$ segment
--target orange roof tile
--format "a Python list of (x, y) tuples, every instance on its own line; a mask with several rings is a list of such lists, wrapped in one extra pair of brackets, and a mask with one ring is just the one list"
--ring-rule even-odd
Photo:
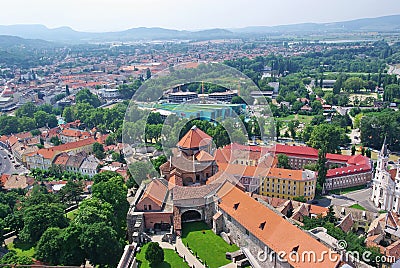
[(178, 143), (177, 146), (183, 148), (199, 148), (207, 145), (211, 143), (212, 139), (211, 137), (200, 129), (195, 126), (193, 126)]
[(146, 199), (144, 198), (148, 198), (150, 199), (154, 202), (161, 207), (165, 199), (165, 197), (167, 193), (167, 186), (164, 185), (160, 180), (156, 179), (154, 179), (148, 184), (144, 193), (141, 199), (142, 200)]
[[(295, 248), (300, 257), (305, 252), (313, 251), (318, 256), (322, 256), (323, 252), (330, 252), (326, 246), (287, 221), (275, 213), (270, 209), (255, 200), (231, 184), (226, 182), (217, 193), (221, 201), (218, 205), (222, 210), (228, 214), (266, 245), (276, 252), (286, 252), (286, 258), (291, 266), (295, 267), (304, 268), (312, 267), (319, 268), (335, 267), (340, 260), (340, 256), (332, 254), (338, 258), (334, 261), (330, 258), (325, 258), (321, 261), (313, 262), (311, 266), (307, 259), (303, 263), (301, 260), (297, 262), (287, 257)], [(264, 227), (260, 228), (261, 223), (265, 223)]]
[(203, 150), (202, 150), (198, 152), (195, 157), (196, 157), (197, 160), (201, 162), (213, 161), (214, 159), (214, 157), (210, 155), (210, 154)]
[(303, 172), (305, 171), (299, 170), (294, 170), (279, 168), (271, 168), (268, 173), (268, 177), (275, 178), (291, 179), (296, 180), (298, 180), (315, 179), (315, 172), (309, 171), (307, 172), (312, 172), (314, 175), (314, 176), (308, 177), (303, 178)]
[(251, 177), (266, 176), (268, 172), (268, 168), (259, 167), (255, 166), (248, 166), (235, 164), (219, 163), (218, 164), (219, 170), (222, 171), (226, 172), (226, 173), (238, 176)]

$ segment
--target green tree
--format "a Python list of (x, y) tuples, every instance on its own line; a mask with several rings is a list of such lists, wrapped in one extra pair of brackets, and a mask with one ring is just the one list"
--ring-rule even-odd
[(348, 137), (343, 129), (337, 126), (330, 124), (322, 124), (315, 126), (311, 133), (310, 139), (306, 144), (317, 149), (324, 149), (328, 153), (336, 153), (339, 149), (339, 145), (345, 144), (349, 142), (349, 138)]
[(61, 141), (58, 136), (53, 136), (50, 140), (50, 142), (54, 144), (54, 146), (57, 146), (61, 144)]
[(6, 264), (10, 265), (14, 264), (19, 265), (31, 265), (33, 264), (33, 260), (30, 258), (26, 256), (18, 256), (16, 252), (14, 251), (9, 251), (8, 253), (3, 256), (0, 260), (0, 264)]
[(42, 111), (38, 111), (34, 113), (34, 118), (36, 122), (38, 128), (40, 128), (46, 126), (48, 120), (48, 116), (49, 116), (46, 112)]
[(97, 174), (92, 177), (94, 184), (96, 184), (102, 182), (106, 182), (110, 180), (112, 178), (117, 177), (122, 178), (122, 176), (116, 172), (110, 171), (106, 171)]
[(323, 187), (323, 185), (325, 182), (328, 169), (326, 165), (327, 160), (326, 157), (326, 153), (325, 149), (320, 149), (318, 153), (318, 158), (317, 162), (318, 170), (318, 174), (317, 181), (320, 187)]
[(104, 149), (103, 145), (97, 142), (93, 144), (93, 152), (96, 157), (96, 158), (100, 159), (104, 159), (105, 156)]
[(86, 103), (91, 105), (91, 106), (96, 108), (97, 107), (101, 105), (101, 103), (98, 97), (92, 93), (91, 93), (89, 89), (83, 89), (76, 94), (76, 102), (79, 103)]
[(361, 78), (357, 77), (350, 77), (344, 82), (343, 87), (347, 92), (351, 92), (358, 93), (363, 87), (364, 89), (365, 84), (363, 80)]
[(160, 166), (168, 161), (166, 156), (164, 155), (162, 155), (152, 160), (151, 161), (155, 169), (160, 172), (159, 167), (160, 169)]
[(114, 230), (104, 222), (99, 223), (81, 225), (82, 231), (79, 237), (80, 244), (84, 251), (86, 256), (90, 261), (90, 263), (94, 266), (98, 265), (103, 266), (107, 265), (112, 266), (116, 266), (122, 254), (124, 245), (123, 240), (118, 238), (117, 232)]
[(151, 71), (148, 67), (146, 70), (146, 79), (150, 79), (151, 77)]
[(164, 261), (164, 252), (157, 242), (150, 242), (146, 250), (145, 255), (146, 260), (149, 262), (152, 267), (154, 267), (160, 264)]
[(353, 155), (354, 156), (356, 152), (356, 148), (355, 145), (352, 145), (351, 150), (351, 155)]
[(366, 157), (371, 158), (371, 156), (372, 152), (370, 148), (367, 148), (365, 152), (365, 156), (368, 156)]
[(278, 160), (277, 166), (278, 168), (291, 169), (290, 165), (289, 164), (289, 159), (287, 155), (283, 154), (278, 154), (277, 158)]
[(297, 196), (293, 198), (294, 201), (303, 202), (301, 203), (306, 203), (307, 201), (307, 199), (303, 196)]
[(37, 205), (35, 205), (24, 208), (24, 214), (23, 216), (24, 226), (20, 234), (20, 237), (23, 241), (36, 243), (47, 228), (52, 227), (56, 227), (63, 228), (67, 226), (68, 222), (64, 215), (64, 209), (62, 205), (53, 203), (49, 204), (44, 203), (40, 203)]
[(74, 115), (72, 107), (66, 107), (63, 112), (63, 117), (66, 122), (70, 122), (74, 121)]
[(104, 201), (110, 204), (113, 208), (113, 215), (116, 221), (116, 225), (115, 230), (120, 234), (124, 234), (126, 227), (126, 216), (129, 208), (129, 204), (126, 197), (127, 195), (127, 188), (122, 177), (112, 177), (109, 181), (105, 182), (101, 182), (93, 184), (92, 191), (92, 196)]
[(33, 118), (34, 114), (38, 109), (36, 105), (34, 103), (30, 102), (24, 104), (16, 110), (15, 115), (18, 117), (28, 117)]
[(71, 180), (67, 182), (67, 184), (63, 187), (62, 187), (58, 194), (60, 196), (60, 200), (66, 203), (70, 203), (75, 202), (75, 204), (78, 204), (80, 197), (84, 192), (83, 190), (84, 184), (80, 181), (73, 181)]
[(44, 262), (48, 263), (52, 265), (56, 265), (60, 264), (60, 259), (63, 251), (63, 240), (61, 236), (62, 230), (59, 228), (48, 228), (43, 234), (40, 239), (36, 247), (35, 257)]

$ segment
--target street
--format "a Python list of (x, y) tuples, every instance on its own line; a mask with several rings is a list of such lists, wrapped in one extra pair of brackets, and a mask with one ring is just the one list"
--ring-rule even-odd
[[(23, 166), (21, 165), (22, 166), (16, 168), (15, 165), (21, 163), (18, 163), (11, 155), (11, 160), (9, 156), (10, 153), (6, 150), (2, 148), (0, 148), (0, 175), (3, 174), (19, 174), (24, 172), (28, 170)], [(12, 159), (14, 159), (15, 163), (12, 163)]]
[(341, 195), (330, 195), (318, 200), (318, 205), (325, 207), (332, 205), (340, 206), (344, 206), (348, 207), (355, 204), (358, 204), (365, 208), (368, 211), (374, 212), (378, 212), (380, 210), (379, 209), (375, 207), (371, 201), (369, 199), (372, 193), (372, 188), (366, 188), (368, 189), (363, 189)]

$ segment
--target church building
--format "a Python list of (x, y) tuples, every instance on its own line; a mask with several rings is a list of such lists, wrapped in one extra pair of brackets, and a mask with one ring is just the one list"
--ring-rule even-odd
[(400, 175), (399, 171), (400, 165), (397, 165), (397, 168), (392, 169), (388, 169), (389, 154), (385, 137), (385, 140), (381, 150), (378, 155), (378, 159), (374, 178), (372, 179), (373, 189), (371, 199), (375, 205), (377, 207), (382, 210), (390, 211), (400, 213)]

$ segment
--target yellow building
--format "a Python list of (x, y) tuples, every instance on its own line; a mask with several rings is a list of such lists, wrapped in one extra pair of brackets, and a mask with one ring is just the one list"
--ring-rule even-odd
[(274, 197), (286, 199), (292, 199), (296, 197), (304, 196), (307, 201), (313, 199), (315, 195), (315, 191), (317, 178), (315, 172), (308, 170), (293, 170), (278, 168), (271, 168), (266, 176), (260, 186), (260, 194), (266, 196), (270, 197)]

